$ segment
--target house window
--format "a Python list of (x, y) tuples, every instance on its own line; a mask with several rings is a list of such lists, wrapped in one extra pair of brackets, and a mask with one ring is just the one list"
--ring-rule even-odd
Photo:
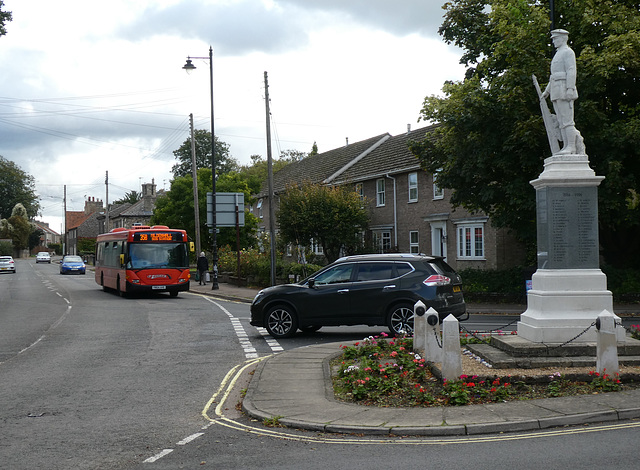
[(418, 202), (418, 174), (414, 172), (408, 175), (408, 198), (409, 202)]
[(365, 204), (364, 203), (364, 197), (363, 184), (361, 183), (357, 183), (355, 186), (355, 192), (359, 195), (361, 203)]
[(377, 206), (385, 206), (385, 180), (383, 179), (379, 179), (376, 181), (377, 193)]
[(477, 224), (473, 225), (458, 225), (457, 230), (458, 238), (457, 242), (458, 248), (458, 258), (463, 259), (484, 259), (484, 224)]
[(437, 183), (437, 179), (439, 171), (441, 170), (437, 170), (433, 175), (433, 198), (434, 200), (439, 199), (443, 199), (444, 197), (444, 189), (440, 187)]
[(263, 218), (263, 199), (259, 199), (257, 203), (258, 216), (259, 218)]
[(410, 253), (414, 253), (416, 254), (420, 252), (419, 249), (419, 232), (417, 231), (410, 231), (409, 233), (409, 237)]
[(318, 243), (313, 239), (311, 239), (311, 250), (314, 254), (318, 255), (322, 255), (324, 254), (322, 245)]
[(373, 242), (379, 253), (388, 253), (391, 249), (391, 231), (381, 231), (379, 232), (373, 232)]

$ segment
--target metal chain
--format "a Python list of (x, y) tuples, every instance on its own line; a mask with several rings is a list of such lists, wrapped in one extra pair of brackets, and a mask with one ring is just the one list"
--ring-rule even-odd
[(493, 332), (502, 330), (507, 327), (512, 325), (517, 322), (520, 321), (520, 318), (517, 318), (505, 325), (504, 326), (489, 330), (485, 330), (481, 331), (476, 330), (477, 333), (491, 333)]
[(476, 331), (475, 333), (469, 330), (461, 324), (459, 324), (459, 326), (460, 330), (464, 330), (464, 331), (472, 336), (482, 342), (486, 342), (486, 338), (482, 338), (476, 335), (476, 333), (485, 333), (483, 332)]
[(547, 352), (560, 348), (574, 341), (581, 336), (585, 334), (588, 330), (596, 325), (596, 322), (594, 322), (586, 328), (581, 332), (571, 339), (557, 346), (550, 347), (544, 343), (542, 343), (543, 345), (547, 347)]
[(435, 327), (433, 328), (435, 339), (436, 337), (436, 342), (439, 348), (442, 349), (442, 344), (441, 342), (436, 328)]

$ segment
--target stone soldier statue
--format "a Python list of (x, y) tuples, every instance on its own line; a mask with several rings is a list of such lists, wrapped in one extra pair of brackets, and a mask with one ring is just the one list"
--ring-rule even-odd
[[(576, 61), (574, 52), (567, 44), (569, 32), (563, 29), (551, 30), (552, 42), (556, 48), (556, 52), (551, 62), (551, 73), (548, 85), (540, 96), (541, 101), (550, 96), (555, 111), (560, 139), (564, 144), (558, 154), (584, 154), (585, 150), (582, 138), (574, 123), (574, 102), (578, 97), (576, 86)], [(555, 132), (550, 129), (546, 129), (550, 134)]]

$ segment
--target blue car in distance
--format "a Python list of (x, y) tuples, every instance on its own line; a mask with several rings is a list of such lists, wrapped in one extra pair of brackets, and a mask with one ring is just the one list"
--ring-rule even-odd
[(86, 268), (85, 264), (83, 260), (80, 256), (74, 255), (67, 255), (63, 257), (60, 266), (60, 274), (75, 273), (86, 274)]

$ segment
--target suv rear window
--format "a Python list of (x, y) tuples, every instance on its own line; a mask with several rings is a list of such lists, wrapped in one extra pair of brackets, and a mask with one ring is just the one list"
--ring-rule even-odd
[(406, 263), (396, 263), (396, 266), (397, 276), (400, 277), (409, 273), (413, 271), (413, 268), (410, 264)]
[(450, 274), (455, 274), (455, 272), (444, 260), (440, 259), (435, 259), (431, 261), (428, 263), (435, 267), (437, 271), (443, 274), (449, 273)]

